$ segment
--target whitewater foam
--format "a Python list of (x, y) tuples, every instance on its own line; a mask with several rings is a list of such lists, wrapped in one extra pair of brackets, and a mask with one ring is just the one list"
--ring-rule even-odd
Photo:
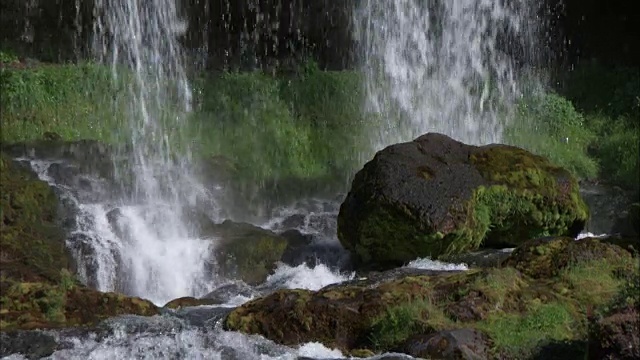
[(405, 267), (419, 269), (424, 270), (447, 271), (465, 271), (469, 269), (466, 263), (462, 263), (459, 264), (443, 262), (438, 260), (433, 260), (429, 258), (419, 258), (408, 263)]
[(305, 264), (294, 267), (280, 263), (273, 274), (267, 277), (266, 285), (280, 288), (297, 289), (318, 290), (329, 285), (354, 279), (356, 273), (349, 273), (345, 274), (329, 269), (325, 264), (319, 264), (312, 268)]

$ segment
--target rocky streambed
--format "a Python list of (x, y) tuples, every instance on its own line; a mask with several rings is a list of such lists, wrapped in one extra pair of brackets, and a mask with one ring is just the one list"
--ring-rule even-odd
[[(521, 149), (500, 145), (472, 147), (435, 133), (381, 150), (357, 175), (342, 204), (331, 201), (316, 201), (294, 211), (288, 208), (260, 223), (223, 214), (234, 196), (228, 182), (204, 182), (207, 199), (172, 211), (186, 226), (198, 255), (185, 262), (200, 262), (196, 268), (184, 267), (179, 258), (191, 256), (192, 252), (147, 263), (147, 271), (170, 275), (169, 281), (150, 282), (170, 288), (190, 279), (183, 269), (195, 269), (200, 286), (183, 285), (187, 292), (168, 299), (172, 291), (154, 293), (164, 301), (145, 301), (135, 265), (144, 248), (128, 246), (141, 234), (140, 219), (117, 194), (127, 193), (126, 176), (114, 176), (118, 167), (108, 147), (92, 142), (69, 143), (52, 141), (4, 146), (0, 165), (2, 185), (1, 334), (0, 356), (36, 358), (174, 358), (275, 359), (360, 357), (365, 358), (517, 359), (528, 358), (638, 358), (638, 218), (631, 200), (616, 218), (616, 236), (576, 238), (598, 209), (570, 173)], [(98, 204), (102, 212), (82, 224), (82, 210)], [(109, 229), (97, 237), (82, 227)]]

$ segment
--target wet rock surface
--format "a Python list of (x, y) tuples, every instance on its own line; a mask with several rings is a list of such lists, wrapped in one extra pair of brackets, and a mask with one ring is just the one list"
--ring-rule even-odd
[(590, 209), (590, 217), (584, 230), (596, 235), (605, 234), (613, 234), (617, 233), (621, 230), (616, 227), (616, 223), (623, 221), (629, 208), (634, 202), (637, 203), (640, 199), (630, 191), (626, 191), (618, 187), (591, 182), (582, 182), (580, 188), (580, 193)]
[(489, 338), (480, 331), (472, 329), (455, 329), (457, 330), (443, 331), (427, 335), (417, 336), (410, 339), (402, 347), (404, 352), (414, 357), (429, 359), (448, 359), (471, 360), (483, 360), (491, 358), (490, 350), (491, 346)]
[(10, 331), (8, 332), (0, 332), (0, 357), (4, 357), (13, 354), (21, 354), (28, 359), (39, 359), (50, 355), (60, 347), (56, 340), (52, 335), (39, 331)]

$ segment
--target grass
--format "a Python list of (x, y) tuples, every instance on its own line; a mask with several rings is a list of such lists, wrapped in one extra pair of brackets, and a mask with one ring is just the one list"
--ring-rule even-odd
[(585, 126), (584, 117), (576, 110), (571, 102), (556, 93), (534, 93), (520, 101), (517, 105), (515, 119), (505, 131), (506, 142), (526, 149), (540, 155), (546, 156), (553, 162), (567, 169), (581, 178), (592, 179), (598, 176), (599, 169), (598, 162), (587, 154), (587, 148), (596, 138), (595, 134)]
[[(321, 71), (310, 62), (294, 74), (276, 76), (253, 72), (198, 76), (193, 82), (196, 99), (195, 111), (180, 123), (178, 131), (172, 131), (171, 148), (179, 150), (190, 144), (198, 157), (222, 156), (234, 162), (239, 177), (260, 184), (291, 178), (318, 179), (341, 178), (343, 182), (371, 156), (371, 140), (384, 120), (362, 112), (363, 95), (361, 74), (351, 71)], [(582, 179), (602, 179), (626, 188), (639, 189), (640, 73), (637, 69), (610, 69), (587, 63), (568, 74), (556, 92), (530, 87), (517, 105), (514, 118), (507, 122), (504, 141), (548, 157), (555, 163), (566, 168)], [(58, 133), (64, 140), (94, 139), (121, 144), (129, 136), (126, 107), (129, 97), (127, 81), (113, 82), (110, 69), (94, 64), (41, 64), (33, 66), (22, 63), (12, 53), (0, 52), (0, 114), (2, 125), (0, 139), (3, 143), (40, 139), (47, 133)], [(175, 117), (170, 103), (161, 112), (168, 118)], [(172, 119), (165, 126), (176, 126)]]
[[(337, 72), (321, 71), (312, 66), (308, 66), (296, 76), (273, 76), (257, 72), (245, 73), (226, 73), (214, 76), (204, 76), (195, 81), (196, 109), (179, 123), (166, 121), (177, 114), (170, 103), (160, 111), (166, 129), (171, 129), (171, 148), (179, 151), (189, 145), (194, 151), (197, 158), (223, 157), (231, 160), (238, 171), (237, 176), (251, 182), (262, 183), (275, 179), (299, 178), (347, 178), (360, 164), (361, 154), (366, 152), (365, 121), (360, 110), (362, 100), (359, 75), (352, 72)], [(65, 140), (94, 139), (112, 143), (120, 143), (129, 136), (126, 110), (130, 96), (126, 79), (115, 84), (111, 78), (111, 70), (95, 64), (67, 65), (44, 65), (33, 68), (25, 68), (8, 55), (2, 55), (3, 67), (0, 74), (2, 132), (0, 139), (3, 143), (25, 141), (42, 138), (46, 133), (57, 133)]]
[(428, 299), (417, 299), (401, 305), (388, 308), (380, 317), (373, 320), (370, 328), (369, 338), (374, 350), (382, 351), (395, 348), (403, 343), (412, 335), (442, 330), (451, 325), (452, 321), (446, 317), (442, 310), (437, 307)]
[(623, 68), (606, 68), (594, 63), (587, 63), (580, 66), (560, 80), (562, 85), (553, 90), (542, 90), (538, 87), (533, 87), (527, 90), (524, 97), (518, 102), (514, 120), (508, 123), (505, 133), (505, 142), (525, 148), (535, 153), (546, 156), (559, 165), (565, 167), (581, 179), (599, 179), (635, 191), (640, 191), (640, 112), (640, 73), (639, 69)]
[(478, 324), (478, 328), (487, 332), (491, 338), (494, 346), (504, 354), (518, 355), (522, 358), (528, 358), (537, 346), (544, 342), (552, 340), (560, 341), (573, 339), (573, 326), (575, 319), (570, 307), (563, 303), (556, 302), (546, 304), (534, 303), (528, 312), (522, 315), (514, 314), (504, 314), (492, 316), (487, 320)]

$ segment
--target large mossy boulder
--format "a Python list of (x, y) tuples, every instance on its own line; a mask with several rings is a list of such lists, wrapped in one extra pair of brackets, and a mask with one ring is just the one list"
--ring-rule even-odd
[[(233, 310), (226, 318), (223, 325), (226, 329), (264, 336), (278, 343), (292, 345), (309, 342), (320, 342), (331, 348), (338, 348), (347, 353), (355, 349), (368, 349), (378, 353), (403, 350), (413, 338), (462, 329), (484, 335), (479, 337), (478, 348), (488, 343), (492, 344), (490, 358), (521, 359), (532, 358), (546, 344), (573, 341), (583, 341), (588, 337), (585, 324), (587, 310), (608, 303), (622, 285), (626, 283), (626, 274), (638, 272), (638, 263), (626, 252), (622, 250), (620, 257), (611, 256), (598, 259), (579, 256), (549, 277), (533, 278), (511, 266), (455, 272), (402, 273), (373, 284), (367, 280), (355, 280), (349, 283), (328, 286), (318, 291), (298, 290), (280, 290), (265, 297), (253, 300)], [(593, 245), (586, 242), (577, 242), (576, 253), (589, 253)], [(529, 263), (545, 256), (535, 254), (523, 261)], [(515, 265), (519, 264), (515, 255)], [(473, 344), (464, 344), (473, 348)]]
[(392, 145), (379, 152), (355, 176), (351, 189), (341, 207), (338, 219), (338, 236), (343, 246), (349, 250), (361, 267), (383, 269), (397, 266), (419, 257), (436, 257), (474, 250), (482, 247), (514, 247), (529, 239), (545, 236), (576, 236), (583, 228), (588, 218), (588, 209), (580, 196), (577, 180), (567, 171), (550, 163), (546, 158), (537, 156), (517, 147), (502, 145), (472, 146), (461, 143), (441, 134), (429, 133), (410, 142)]
[(65, 232), (58, 225), (58, 214), (59, 204), (56, 196), (48, 184), (42, 181), (29, 169), (18, 164), (4, 154), (0, 154), (0, 218), (2, 222), (0, 229), (0, 246), (2, 250), (0, 258), (0, 330), (62, 327), (94, 324), (109, 317), (125, 314), (154, 315), (158, 309), (149, 301), (113, 293), (104, 293), (85, 287), (79, 283), (69, 271), (72, 260), (65, 247)]

